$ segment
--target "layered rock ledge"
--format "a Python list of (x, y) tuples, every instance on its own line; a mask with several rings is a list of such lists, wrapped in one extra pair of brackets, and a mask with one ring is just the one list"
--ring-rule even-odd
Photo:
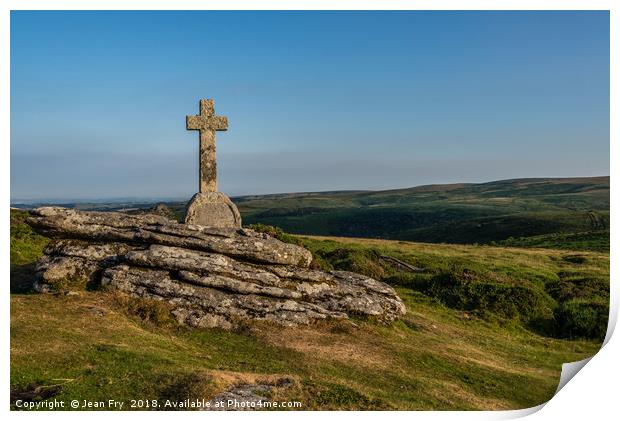
[(167, 302), (179, 323), (197, 327), (214, 327), (231, 328), (243, 320), (263, 320), (290, 326), (309, 323), (315, 319), (346, 318), (352, 315), (370, 316), (382, 322), (390, 322), (405, 313), (405, 306), (390, 286), (362, 275), (340, 271), (320, 271), (309, 268), (313, 256), (309, 251), (299, 246), (282, 242), (266, 234), (240, 228), (215, 228), (177, 223), (159, 215), (131, 215), (119, 212), (88, 212), (55, 207), (33, 209), (28, 222), (35, 230), (55, 240), (46, 248), (44, 256), (38, 261), (35, 288), (39, 293), (62, 289), (66, 284), (104, 285), (135, 296)]

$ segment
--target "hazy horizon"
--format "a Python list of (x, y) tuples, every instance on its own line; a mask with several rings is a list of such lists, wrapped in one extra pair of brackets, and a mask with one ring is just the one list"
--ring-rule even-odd
[(609, 13), (605, 11), (514, 11), (290, 12), (268, 11), (227, 12), (209, 11), (12, 11), (11, 20), (11, 202), (135, 198), (190, 198), (198, 189), (198, 132), (185, 130), (185, 115), (197, 114), (199, 98), (215, 98), (216, 113), (230, 118), (229, 131), (217, 133), (219, 189), (230, 196), (349, 190), (386, 190), (433, 184), (472, 183), (519, 178), (589, 177), (609, 173)]
[[(133, 203), (152, 203), (158, 201), (182, 201), (189, 200), (191, 196), (184, 197), (184, 196), (173, 197), (169, 196), (152, 197), (144, 196), (118, 196), (116, 197), (92, 197), (40, 198), (36, 199), (28, 198), (11, 198), (11, 205), (15, 204), (50, 203), (113, 203), (126, 201)], [(235, 198), (257, 196), (270, 196), (292, 194), (316, 194), (338, 192), (371, 192), (386, 191), (417, 188), (429, 186), (435, 186), (457, 184), (480, 184), (527, 179), (549, 179), (553, 180), (564, 179), (605, 178), (610, 178), (610, 175), (580, 176), (563, 177), (519, 177), (510, 179), (492, 180), (477, 182), (436, 183), (383, 189), (352, 189), (332, 190), (310, 191), (287, 191), (253, 194), (248, 194), (232, 196), (230, 197)]]

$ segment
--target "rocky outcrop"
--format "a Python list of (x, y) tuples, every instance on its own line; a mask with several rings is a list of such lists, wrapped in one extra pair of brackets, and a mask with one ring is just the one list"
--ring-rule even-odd
[(269, 263), (308, 266), (311, 260), (311, 253), (303, 248), (290, 244), (283, 243), (267, 235), (245, 229), (227, 228), (213, 228), (196, 225), (179, 224), (159, 215), (130, 215), (119, 212), (80, 211), (56, 207), (45, 207), (32, 210), (33, 215), (27, 222), (44, 235), (54, 238), (73, 238), (100, 241), (125, 242), (135, 244), (159, 244), (213, 252), (260, 263)]
[(168, 302), (178, 322), (191, 326), (230, 328), (245, 320), (263, 320), (285, 325), (306, 324), (318, 319), (346, 318), (353, 314), (372, 317), (383, 322), (392, 321), (404, 313), (404, 305), (392, 288), (383, 283), (355, 273), (339, 271), (325, 272), (309, 268), (312, 254), (303, 248), (248, 229), (215, 228), (180, 224), (158, 215), (132, 215), (116, 212), (87, 212), (54, 207), (34, 209), (28, 221), (36, 230), (56, 240), (47, 247), (37, 266), (36, 290), (43, 292), (78, 284), (104, 285), (135, 296)]

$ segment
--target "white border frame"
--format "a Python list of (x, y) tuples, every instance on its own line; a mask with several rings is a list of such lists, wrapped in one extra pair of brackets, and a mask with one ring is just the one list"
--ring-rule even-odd
[[(615, 180), (615, 165), (617, 158), (618, 124), (611, 116), (619, 115), (618, 77), (620, 73), (618, 43), (620, 39), (619, 24), (619, 2), (607, 0), (495, 0), (419, 0), (415, 1), (389, 0), (380, 1), (322, 0), (295, 0), (291, 1), (267, 0), (260, 2), (245, 0), (232, 0), (225, 2), (214, 2), (195, 0), (90, 0), (86, 1), (68, 0), (5, 0), (0, 5), (0, 106), (1, 162), (2, 182), (0, 186), (6, 217), (2, 226), (2, 269), (6, 276), (1, 284), (3, 301), (1, 316), (4, 328), (0, 346), (3, 358), (2, 376), (6, 393), (3, 404), (10, 418), (30, 419), (43, 416), (55, 419), (74, 419), (85, 416), (83, 412), (33, 412), (9, 411), (9, 365), (10, 351), (9, 334), (10, 314), (9, 309), (10, 237), (8, 224), (10, 199), (10, 10), (309, 10), (606, 10), (610, 11), (610, 141), (610, 177)], [(532, 414), (533, 419), (609, 419), (612, 414), (617, 416), (619, 407), (616, 389), (618, 384), (620, 346), (617, 338), (613, 338), (612, 333), (617, 320), (618, 309), (617, 266), (613, 257), (617, 249), (615, 214), (618, 202), (617, 190), (611, 185), (611, 304), (610, 323), (604, 347), (593, 357), (584, 369), (549, 402), (534, 408), (514, 411), (446, 412), (371, 412), (308, 412), (206, 413), (186, 412), (181, 416), (190, 418), (201, 417), (235, 419), (249, 417), (265, 420), (281, 419), (292, 417), (310, 419), (320, 415), (340, 419), (365, 419), (389, 416), (400, 419), (510, 419)], [(110, 417), (137, 418), (144, 417), (144, 413), (119, 412), (95, 412), (87, 416), (102, 419)], [(170, 418), (170, 412), (149, 413), (149, 418), (162, 419)]]

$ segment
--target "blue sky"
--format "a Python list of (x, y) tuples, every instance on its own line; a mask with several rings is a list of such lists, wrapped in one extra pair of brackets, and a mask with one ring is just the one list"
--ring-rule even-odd
[(85, 199), (123, 197), (188, 197), (198, 189), (198, 134), (185, 130), (185, 115), (198, 113), (198, 98), (215, 98), (217, 113), (229, 117), (229, 131), (216, 135), (220, 190), (230, 195), (350, 189), (384, 189), (436, 183), (475, 182), (522, 177), (609, 175), (609, 16), (607, 12), (271, 12), (265, 11), (243, 12), (114, 12), (20, 11), (11, 13), (11, 199)]

